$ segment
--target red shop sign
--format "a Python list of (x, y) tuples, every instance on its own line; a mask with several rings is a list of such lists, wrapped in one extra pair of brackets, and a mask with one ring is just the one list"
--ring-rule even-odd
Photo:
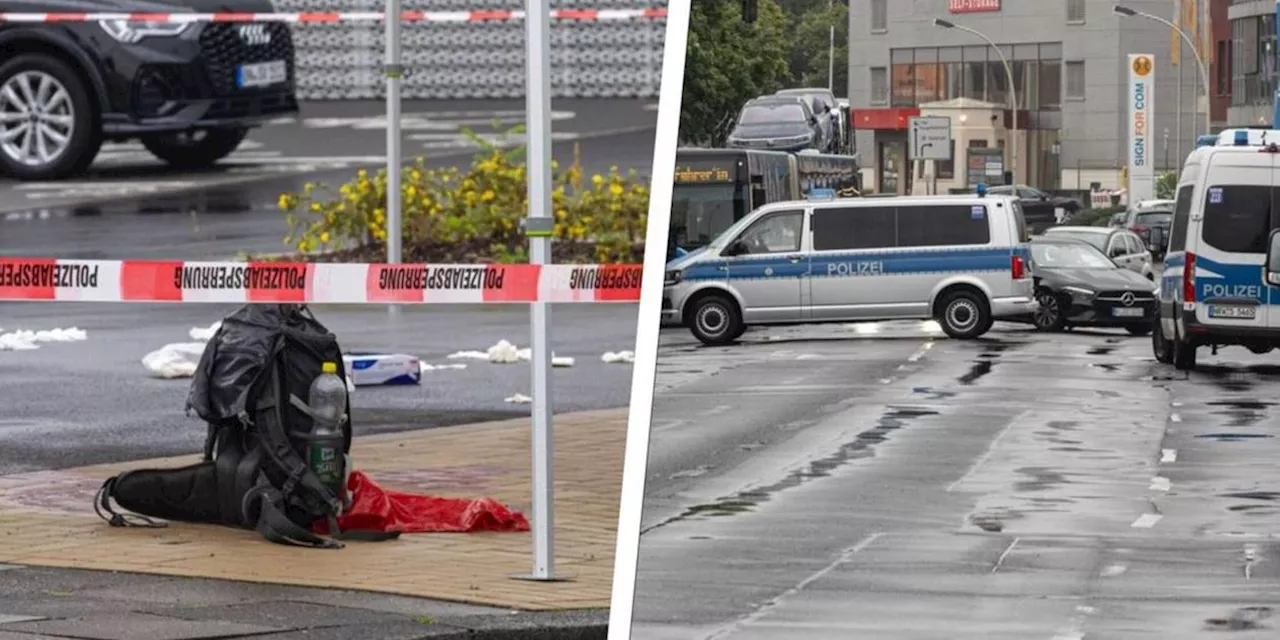
[(965, 13), (990, 12), (996, 12), (1000, 11), (1000, 0), (949, 0), (949, 11), (954, 14)]

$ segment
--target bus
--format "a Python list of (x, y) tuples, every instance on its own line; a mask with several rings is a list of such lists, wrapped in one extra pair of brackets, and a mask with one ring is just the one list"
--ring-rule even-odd
[(857, 157), (806, 153), (793, 154), (761, 150), (684, 148), (677, 151), (668, 247), (668, 260), (704, 246), (735, 222), (762, 205), (774, 202), (808, 198), (856, 197), (861, 195), (861, 180)]

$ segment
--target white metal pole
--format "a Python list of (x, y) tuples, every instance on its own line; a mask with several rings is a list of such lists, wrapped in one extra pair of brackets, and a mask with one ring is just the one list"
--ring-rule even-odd
[(1175, 144), (1177, 163), (1181, 164), (1183, 160), (1182, 149), (1182, 145), (1184, 132), (1183, 128), (1184, 94), (1184, 72), (1185, 70), (1183, 62), (1184, 56), (1181, 50), (1183, 44), (1181, 40), (1178, 41), (1179, 53), (1179, 63), (1177, 66), (1177, 98), (1176, 121), (1176, 129)]
[(984, 34), (973, 29), (962, 25), (954, 25), (954, 27), (978, 37), (984, 41), (994, 50), (1001, 61), (1006, 71), (1010, 100), (1012, 107), (1011, 120), (1011, 129), (1009, 133), (1009, 141), (1007, 145), (1010, 149), (1010, 170), (1015, 186), (1018, 182), (1018, 159), (1019, 159), (1017, 134), (1018, 128), (1018, 109), (1017, 92), (1011, 65), (1001, 49), (994, 41)]
[[(387, 150), (386, 167), (387, 171), (386, 238), (387, 260), (388, 264), (399, 264), (402, 258), (401, 185), (402, 154), (401, 149), (401, 84), (404, 70), (401, 64), (401, 0), (386, 0), (385, 31), (385, 66), (384, 71), (386, 87), (386, 138)], [(399, 306), (392, 305), (389, 310), (393, 318), (399, 315)]]
[[(529, 209), (526, 229), (530, 236), (530, 261), (534, 264), (549, 264), (553, 262), (551, 253), (552, 207), (551, 91), (549, 41), (549, 8), (547, 0), (526, 0), (526, 26), (528, 78), (526, 92), (528, 195)], [(548, 303), (536, 302), (531, 305), (532, 343), (531, 347), (532, 443), (532, 499), (534, 556), (532, 578), (538, 580), (554, 580), (554, 548), (553, 539), (554, 517), (552, 394), (550, 379), (551, 369), (549, 339), (550, 308)]]
[[(1201, 83), (1206, 96), (1206, 105), (1204, 123), (1206, 135), (1211, 133), (1212, 128), (1211, 121), (1212, 116), (1211, 111), (1207, 106), (1210, 89), (1210, 80), (1207, 67), (1195, 43), (1184, 30), (1180, 28), (1171, 21), (1156, 15), (1139, 11), (1133, 11), (1134, 15), (1149, 19), (1160, 23), (1168, 27), (1178, 34), (1190, 49), (1196, 60), (1201, 79)], [(1199, 101), (1197, 97), (1196, 113), (1199, 114)]]

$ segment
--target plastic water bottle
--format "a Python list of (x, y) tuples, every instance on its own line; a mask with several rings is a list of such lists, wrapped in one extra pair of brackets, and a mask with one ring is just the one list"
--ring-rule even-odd
[(308, 437), (308, 464), (313, 473), (346, 505), (346, 464), (343, 448), (344, 443), (343, 426), (347, 418), (348, 389), (345, 382), (338, 374), (338, 365), (332, 362), (324, 362), (322, 366), (322, 373), (311, 383), (307, 403), (312, 412), (313, 427)]

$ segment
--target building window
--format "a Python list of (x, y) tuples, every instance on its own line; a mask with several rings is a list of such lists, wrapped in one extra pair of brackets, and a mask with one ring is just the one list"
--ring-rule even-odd
[(883, 67), (874, 67), (870, 69), (870, 100), (872, 105), (884, 105), (888, 103), (888, 89), (889, 87), (887, 69)]
[(1059, 60), (1041, 60), (1039, 64), (1038, 77), (1038, 96), (1039, 108), (1043, 110), (1059, 110), (1061, 105), (1062, 89), (1062, 66)]
[(1233, 105), (1270, 105), (1274, 100), (1274, 94), (1277, 83), (1276, 70), (1277, 40), (1275, 14), (1242, 18), (1232, 21), (1232, 40), (1230, 46), (1230, 59), (1227, 64), (1228, 75), (1232, 78), (1228, 92)]
[(1215, 73), (1215, 84), (1217, 96), (1222, 97), (1228, 95), (1230, 84), (1230, 73), (1229, 69), (1230, 57), (1228, 54), (1228, 41), (1224, 40), (1220, 40), (1216, 42)]
[(1067, 0), (1066, 5), (1066, 20), (1068, 24), (1083, 24), (1085, 21), (1085, 0)]
[(887, 32), (888, 13), (887, 6), (887, 0), (871, 0), (871, 29), (872, 33), (883, 33)]
[(1085, 63), (1082, 61), (1069, 61), (1065, 63), (1066, 78), (1065, 85), (1065, 95), (1067, 99), (1076, 100), (1085, 100)]

